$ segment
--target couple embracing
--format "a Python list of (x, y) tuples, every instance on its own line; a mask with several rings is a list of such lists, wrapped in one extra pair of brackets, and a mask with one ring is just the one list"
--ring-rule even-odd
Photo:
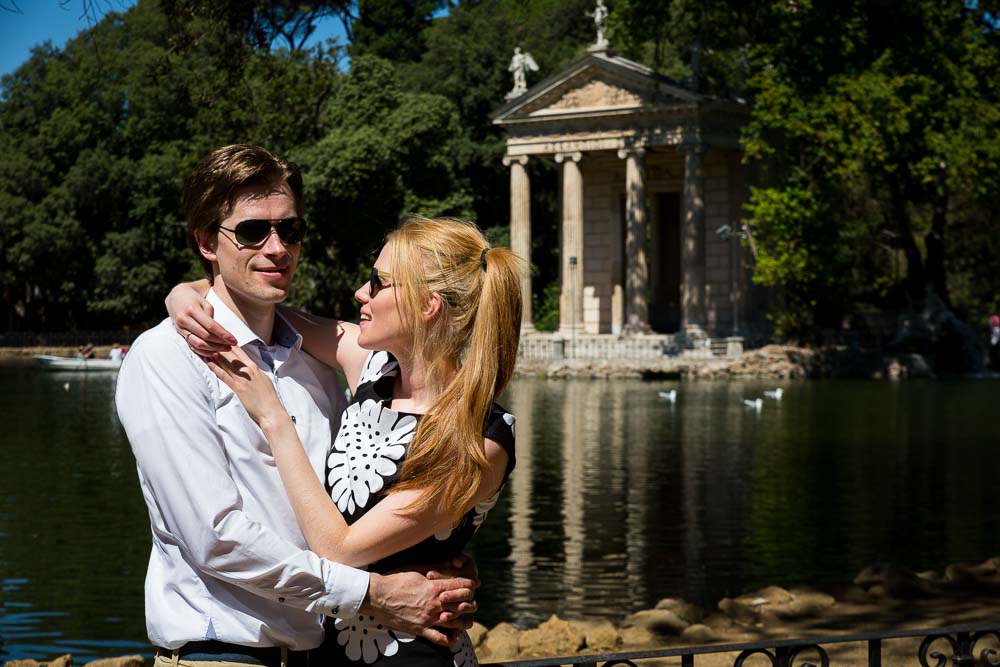
[[(155, 667), (220, 667), (231, 666), (320, 667), (357, 664), (476, 665), (467, 634), (479, 574), (463, 549), (495, 503), (514, 465), (514, 418), (494, 401), (512, 376), (521, 324), (520, 260), (504, 248), (491, 248), (475, 225), (453, 220), (410, 219), (389, 234), (366, 283), (357, 290), (360, 324), (324, 319), (276, 306), (288, 295), (307, 227), (302, 214), (302, 177), (297, 167), (257, 146), (233, 145), (210, 153), (186, 180), (184, 202), (189, 241), (210, 279), (176, 287), (167, 300), (172, 317), (138, 337), (120, 371), (116, 393), (117, 410), (134, 453), (154, 538), (145, 585), (147, 631), (157, 653)], [(346, 377), (352, 397), (348, 406), (336, 370)]]

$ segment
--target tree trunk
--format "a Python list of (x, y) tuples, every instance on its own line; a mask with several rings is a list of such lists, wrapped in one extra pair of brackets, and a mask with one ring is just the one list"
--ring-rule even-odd
[(905, 279), (906, 292), (913, 307), (918, 308), (922, 307), (925, 301), (927, 283), (924, 262), (915, 238), (906, 208), (907, 204), (903, 186), (896, 177), (889, 180), (891, 199), (891, 213), (899, 234), (899, 241), (907, 261), (907, 273)]
[(936, 199), (933, 210), (931, 230), (925, 239), (926, 253), (926, 272), (927, 288), (935, 292), (945, 305), (950, 308), (950, 300), (947, 286), (945, 266), (945, 246), (944, 242), (948, 200), (946, 193)]

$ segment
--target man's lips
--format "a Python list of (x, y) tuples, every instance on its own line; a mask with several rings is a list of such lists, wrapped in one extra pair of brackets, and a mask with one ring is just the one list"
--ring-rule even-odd
[(279, 278), (284, 276), (288, 271), (288, 267), (258, 267), (253, 270), (267, 278)]

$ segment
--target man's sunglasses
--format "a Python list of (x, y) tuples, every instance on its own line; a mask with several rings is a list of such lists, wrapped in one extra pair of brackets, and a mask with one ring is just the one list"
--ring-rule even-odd
[(382, 278), (392, 278), (391, 274), (380, 271), (375, 267), (373, 265), (370, 276), (368, 292), (370, 297), (372, 299), (382, 290), (393, 286), (391, 284), (387, 284), (382, 281)]
[(238, 243), (245, 246), (258, 246), (263, 244), (271, 234), (272, 229), (276, 232), (280, 240), (287, 245), (299, 244), (303, 239), (306, 229), (306, 220), (301, 217), (291, 217), (277, 220), (255, 219), (249, 219), (238, 222), (233, 228), (224, 227), (220, 223), (218, 227), (233, 234)]

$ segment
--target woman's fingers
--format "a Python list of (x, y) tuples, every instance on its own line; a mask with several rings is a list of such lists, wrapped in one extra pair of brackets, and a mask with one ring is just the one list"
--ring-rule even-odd
[(228, 331), (212, 318), (212, 312), (196, 309), (192, 309), (178, 315), (175, 324), (175, 329), (184, 337), (193, 351), (204, 356), (222, 351), (236, 344), (236, 340)]
[(222, 362), (229, 373), (234, 376), (250, 381), (254, 379), (254, 372), (260, 370), (257, 366), (243, 350), (237, 346), (226, 347), (226, 349), (217, 353), (216, 359)]
[(228, 362), (217, 360), (206, 359), (205, 362), (209, 368), (220, 380), (234, 391), (236, 391), (235, 378), (228, 368)]

